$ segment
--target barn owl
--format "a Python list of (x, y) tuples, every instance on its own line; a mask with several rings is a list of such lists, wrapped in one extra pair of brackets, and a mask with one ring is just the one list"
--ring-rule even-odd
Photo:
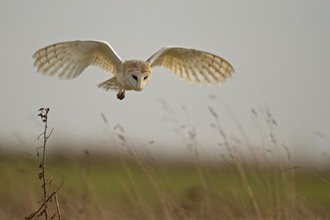
[(37, 68), (37, 72), (41, 72), (45, 76), (54, 76), (60, 79), (72, 79), (77, 77), (90, 65), (96, 66), (113, 75), (113, 77), (97, 85), (107, 91), (112, 90), (118, 92), (116, 97), (120, 100), (124, 99), (126, 90), (142, 91), (151, 79), (153, 67), (162, 67), (168, 70), (174, 74), (180, 79), (192, 84), (202, 85), (209, 84), (219, 84), (232, 76), (231, 74), (235, 72), (232, 66), (225, 60), (220, 57), (210, 53), (188, 48), (167, 46), (162, 48), (150, 57), (147, 61), (135, 60), (122, 60), (107, 42), (101, 41), (71, 41), (69, 42), (62, 42), (48, 46), (37, 51), (33, 56), (35, 60), (34, 64)]

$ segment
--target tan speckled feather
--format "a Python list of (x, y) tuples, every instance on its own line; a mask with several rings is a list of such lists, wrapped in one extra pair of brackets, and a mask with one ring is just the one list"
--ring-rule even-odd
[(167, 69), (174, 74), (179, 78), (189, 83), (198, 84), (219, 84), (222, 82), (226, 82), (226, 78), (231, 78), (233, 73), (235, 72), (233, 68), (227, 61), (220, 57), (210, 53), (197, 50), (178, 47), (172, 47), (168, 46), (163, 48), (150, 57), (150, 58), (146, 61), (150, 63), (151, 67), (162, 67)]
[(61, 79), (72, 79), (78, 77), (82, 73), (84, 69), (90, 65), (98, 66), (105, 71), (116, 76), (117, 73), (122, 71), (122, 66), (123, 62), (121, 59), (111, 47), (108, 43), (100, 41), (73, 41), (71, 42), (64, 42), (51, 45), (37, 51), (32, 57), (36, 59), (34, 64), (38, 69), (36, 70), (46, 76), (55, 76)]
[(123, 66), (123, 72), (128, 72), (128, 70), (139, 70), (141, 73), (146, 72), (152, 72), (152, 70), (150, 64), (147, 62), (139, 60), (127, 60), (129, 61), (124, 61)]

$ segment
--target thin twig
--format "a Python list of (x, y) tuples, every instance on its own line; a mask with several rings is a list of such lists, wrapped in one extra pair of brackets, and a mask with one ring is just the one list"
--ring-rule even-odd
[(63, 185), (64, 184), (64, 180), (63, 180), (60, 186), (49, 196), (45, 202), (45, 203), (43, 203), (37, 211), (31, 214), (27, 217), (26, 216), (25, 220), (30, 220), (43, 208), (45, 204), (46, 203), (52, 198)]
[(43, 202), (40, 208), (35, 212), (31, 214), (27, 217), (24, 219), (29, 220), (30, 220), (39, 212), (38, 217), (45, 215), (45, 219), (48, 220), (47, 203), (55, 194), (56, 205), (57, 211), (51, 217), (52, 220), (58, 213), (59, 219), (60, 220), (61, 220), (61, 215), (58, 201), (57, 196), (57, 192), (62, 186), (64, 182), (64, 180), (63, 180), (61, 185), (48, 197), (47, 196), (46, 184), (48, 183), (50, 185), (53, 179), (52, 177), (46, 180), (45, 169), (46, 169), (45, 164), (46, 146), (48, 138), (50, 137), (54, 129), (54, 127), (49, 134), (48, 136), (47, 134), (48, 122), (48, 112), (51, 110), (48, 108), (41, 108), (37, 111), (41, 112), (38, 115), (45, 124), (44, 127), (44, 132), (38, 136), (38, 140), (42, 135), (43, 137), (43, 146), (38, 148), (37, 149), (37, 155), (39, 158), (39, 154), (38, 150), (43, 147), (43, 156), (42, 161), (39, 166), (41, 170), (38, 175), (40, 180), (41, 178), (43, 182), (42, 186), (43, 190), (43, 199), (42, 197)]
[[(43, 122), (45, 122), (45, 125), (43, 135), (44, 143), (43, 148), (43, 152), (42, 167), (42, 175), (43, 185), (42, 185), (44, 197), (43, 195), (44, 204), (44, 207), (45, 219), (48, 220), (47, 206), (46, 202), (47, 194), (46, 185), (45, 166), (45, 157), (46, 147), (47, 141), (51, 134), (47, 136), (48, 120), (48, 116), (49, 108), (44, 109), (46, 110), (42, 110), (40, 114), (39, 114)], [(53, 129), (52, 130), (53, 132)]]

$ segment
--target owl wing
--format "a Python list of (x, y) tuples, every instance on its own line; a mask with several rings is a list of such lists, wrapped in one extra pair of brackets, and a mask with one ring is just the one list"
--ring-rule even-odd
[(97, 41), (72, 41), (70, 42), (62, 42), (48, 46), (37, 51), (32, 57), (36, 59), (34, 64), (38, 69), (36, 70), (46, 76), (55, 76), (61, 79), (72, 79), (78, 77), (83, 71), (86, 68), (90, 65), (98, 66), (103, 70), (111, 74), (115, 75), (122, 70), (122, 66), (123, 62), (120, 58), (107, 42)]
[(231, 64), (222, 58), (213, 54), (206, 52), (193, 49), (184, 48), (180, 47), (174, 47), (168, 46), (161, 49), (150, 57), (150, 58), (146, 61), (150, 63), (151, 67), (162, 67), (167, 69), (174, 74), (179, 78), (189, 83), (200, 85), (215, 84), (219, 84), (222, 82), (226, 82), (226, 78), (231, 78), (233, 73), (235, 72)]

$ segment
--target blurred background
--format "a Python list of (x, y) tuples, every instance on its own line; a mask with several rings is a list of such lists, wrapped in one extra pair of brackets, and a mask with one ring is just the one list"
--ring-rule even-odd
[[(54, 160), (47, 159), (48, 168), (55, 180), (55, 186), (60, 186), (62, 179), (66, 179), (61, 195), (61, 204), (66, 204), (64, 212), (80, 219), (90, 219), (89, 206), (95, 216), (117, 213), (118, 217), (130, 213), (131, 219), (141, 216), (157, 219), (161, 205), (157, 206), (157, 198), (184, 209), (196, 211), (196, 219), (213, 217), (193, 207), (209, 207), (213, 214), (220, 212), (228, 219), (254, 219), (256, 215), (263, 219), (297, 219), (298, 213), (316, 219), (328, 219), (325, 213), (329, 211), (329, 176), (309, 171), (298, 174), (295, 189), (292, 172), (285, 173), (283, 179), (279, 177), (279, 172), (291, 167), (320, 168), (325, 169), (329, 168), (330, 140), (329, 62), (330, 52), (330, 5), (329, 1), (161, 1), (0, 1), (1, 63), (0, 84), (0, 169), (1, 173), (0, 190), (0, 219), (21, 219), (38, 208), (41, 193), (40, 182), (36, 175), (40, 161), (36, 154), (41, 151), (42, 141), (37, 138), (44, 130), (44, 125), (37, 116), (39, 107), (50, 108), (48, 123), (49, 131), (54, 128), (47, 146), (47, 155), (65, 155)], [(119, 101), (114, 93), (98, 89), (95, 85), (112, 77), (96, 67), (88, 67), (79, 78), (69, 81), (45, 77), (36, 72), (32, 55), (41, 48), (54, 43), (75, 40), (106, 40), (123, 60), (135, 59), (146, 60), (163, 46), (179, 46), (206, 51), (222, 57), (231, 63), (236, 72), (228, 82), (219, 86), (194, 86), (179, 80), (165, 69), (154, 68), (152, 80), (142, 92), (128, 92), (124, 100)], [(196, 166), (177, 165), (171, 168), (164, 165), (154, 167), (154, 162), (163, 160), (181, 162), (189, 157)], [(214, 209), (201, 202), (207, 186)], [(255, 207), (255, 199), (247, 194), (247, 187), (253, 187), (260, 210)], [(201, 160), (213, 164), (216, 170), (200, 167)], [(245, 169), (246, 179), (239, 162), (252, 161)], [(140, 155), (153, 161), (148, 166), (141, 162)], [(119, 159), (118, 152), (128, 152), (132, 155)], [(259, 161), (268, 164), (262, 172), (254, 168), (261, 167)], [(233, 151), (240, 155), (239, 160), (235, 160)], [(272, 163), (276, 168), (268, 173)], [(150, 194), (150, 188), (156, 189), (156, 193)], [(113, 203), (112, 209), (105, 206)], [(139, 203), (141, 209), (135, 209)], [(168, 199), (171, 194), (173, 202)], [(230, 167), (236, 167), (234, 172)]]
[[(190, 125), (196, 128), (199, 145), (211, 153), (217, 149), (218, 138), (210, 124), (214, 121), (208, 109), (209, 105), (218, 113), (223, 127), (230, 134), (236, 136), (241, 135), (233, 119), (234, 113), (246, 131), (252, 144), (260, 146), (260, 135), (251, 117), (251, 109), (264, 112), (267, 107), (271, 111), (279, 126), (284, 140), (298, 158), (313, 161), (329, 150), (330, 119), (329, 84), (330, 76), (329, 72), (330, 38), (329, 12), (330, 6), (329, 1), (279, 1), (275, 2), (245, 1), (156, 1), (60, 1), (52, 2), (30, 1), (1, 1), (1, 51), (0, 100), (1, 104), (0, 127), (0, 146), (4, 151), (34, 152), (39, 143), (36, 138), (42, 129), (42, 124), (36, 116), (39, 107), (47, 107), (51, 109), (49, 125), (55, 128), (52, 142), (73, 149), (109, 149), (108, 136), (104, 129), (101, 113), (106, 116), (111, 126), (120, 124), (135, 142), (143, 145), (151, 140), (156, 142), (147, 148), (156, 154), (170, 156), (179, 155), (185, 151), (181, 138), (173, 131), (175, 126)], [(167, 70), (160, 68), (154, 69), (151, 83), (141, 92), (129, 92), (123, 101), (116, 100), (116, 93), (106, 92), (97, 88), (97, 84), (111, 77), (95, 67), (88, 67), (81, 76), (71, 81), (63, 81), (53, 78), (47, 78), (36, 72), (32, 56), (38, 49), (57, 42), (89, 39), (108, 41), (122, 59), (136, 59), (147, 60), (154, 52), (167, 45), (193, 48), (217, 54), (230, 62), (236, 71), (231, 80), (219, 86), (201, 87), (187, 84), (179, 80)], [(177, 121), (177, 125), (167, 121), (168, 111), (164, 107), (164, 103), (170, 108)], [(187, 113), (182, 109), (183, 105)]]

